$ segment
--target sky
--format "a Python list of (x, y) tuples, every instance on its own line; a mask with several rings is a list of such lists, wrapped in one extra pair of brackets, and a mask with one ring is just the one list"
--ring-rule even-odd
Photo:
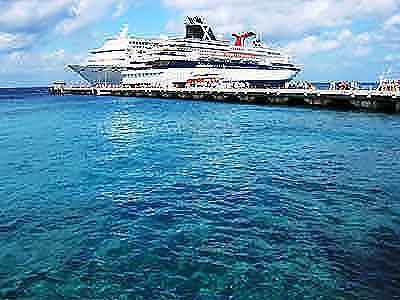
[(200, 15), (206, 18), (218, 34), (230, 39), (232, 33), (248, 30), (255, 30), (261, 34), (264, 42), (268, 45), (281, 48), (293, 56), (305, 68), (297, 79), (314, 81), (345, 80), (375, 81), (382, 72), (390, 69), (400, 72), (400, 0), (146, 0), (0, 0), (0, 87), (27, 86), (46, 86), (56, 80), (65, 80), (72, 83), (81, 81), (79, 77), (65, 67), (67, 64), (83, 62), (89, 50), (101, 46), (105, 39), (117, 35), (124, 24), (128, 24), (130, 35), (156, 37), (168, 35), (174, 36), (184, 33), (183, 20), (186, 15)]

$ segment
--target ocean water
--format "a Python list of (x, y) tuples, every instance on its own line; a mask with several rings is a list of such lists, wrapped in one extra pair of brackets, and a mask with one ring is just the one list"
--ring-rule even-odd
[(174, 100), (80, 96), (49, 97), (44, 89), (4, 90), (0, 90), (0, 299), (232, 299), (400, 299), (400, 116), (288, 107), (228, 104)]

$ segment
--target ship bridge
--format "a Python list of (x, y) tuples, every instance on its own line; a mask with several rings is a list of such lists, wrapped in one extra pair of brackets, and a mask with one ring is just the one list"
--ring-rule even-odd
[(189, 39), (210, 40), (216, 40), (216, 38), (211, 28), (202, 17), (197, 16), (193, 17), (185, 17), (186, 34), (185, 38)]

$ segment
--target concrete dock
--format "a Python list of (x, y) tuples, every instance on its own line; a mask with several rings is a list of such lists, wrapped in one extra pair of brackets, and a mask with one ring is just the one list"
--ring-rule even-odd
[(167, 98), (228, 102), (263, 104), (272, 104), (302, 106), (310, 106), (343, 109), (362, 110), (392, 113), (400, 113), (400, 92), (396, 92), (369, 90), (326, 90), (304, 89), (262, 89), (254, 88), (238, 89), (222, 88), (224, 89), (199, 87), (193, 88), (177, 88), (173, 87), (167, 88), (136, 88), (120, 86), (118, 87), (98, 87), (76, 86), (50, 86), (49, 93), (56, 95), (76, 94), (81, 95), (113, 96)]

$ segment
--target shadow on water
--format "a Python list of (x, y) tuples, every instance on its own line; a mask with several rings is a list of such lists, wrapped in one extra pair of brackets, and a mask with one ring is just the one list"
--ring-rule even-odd
[[(328, 237), (323, 230), (310, 230), (311, 239), (299, 241), (298, 233), (281, 224), (274, 224), (266, 219), (232, 217), (230, 221), (225, 214), (225, 224), (219, 222), (203, 224), (181, 220), (187, 226), (179, 227), (180, 222), (172, 222), (174, 210), (169, 217), (153, 220), (146, 226), (146, 220), (139, 221), (134, 217), (122, 213), (130, 228), (141, 227), (141, 231), (135, 231), (125, 239), (105, 233), (113, 227), (102, 228), (104, 240), (91, 244), (87, 241), (64, 256), (60, 266), (36, 271), (27, 272), (19, 276), (18, 280), (0, 272), (2, 278), (0, 287), (2, 299), (30, 299), (38, 293), (56, 299), (78, 299), (84, 297), (99, 299), (112, 295), (118, 298), (121, 293), (127, 297), (135, 295), (138, 299), (250, 299), (255, 295), (259, 299), (303, 299), (310, 295), (321, 295), (331, 288), (330, 297), (326, 295), (320, 299), (395, 299), (400, 296), (400, 275), (399, 271), (400, 241), (399, 233), (382, 226), (367, 233), (367, 239), (358, 245), (347, 245), (341, 240)], [(337, 287), (326, 287), (316, 278), (311, 277), (310, 262), (305, 258), (306, 248), (301, 251), (302, 243), (309, 243), (314, 239), (318, 248), (309, 253), (314, 256), (326, 256), (332, 273), (338, 282)], [(11, 254), (1, 259), (1, 270), (8, 269), (7, 265), (18, 265)], [(289, 251), (297, 247), (297, 254), (301, 259), (297, 260)], [(302, 273), (303, 279), (297, 276)]]
[(389, 228), (381, 226), (367, 233), (368, 240), (361, 243), (354, 242), (354, 244), (344, 245), (342, 241), (330, 239), (324, 239), (324, 241), (320, 241), (320, 246), (324, 249), (330, 263), (334, 272), (340, 274), (343, 280), (339, 288), (346, 294), (357, 299), (357, 296), (364, 295), (365, 299), (400, 299), (400, 234)]

